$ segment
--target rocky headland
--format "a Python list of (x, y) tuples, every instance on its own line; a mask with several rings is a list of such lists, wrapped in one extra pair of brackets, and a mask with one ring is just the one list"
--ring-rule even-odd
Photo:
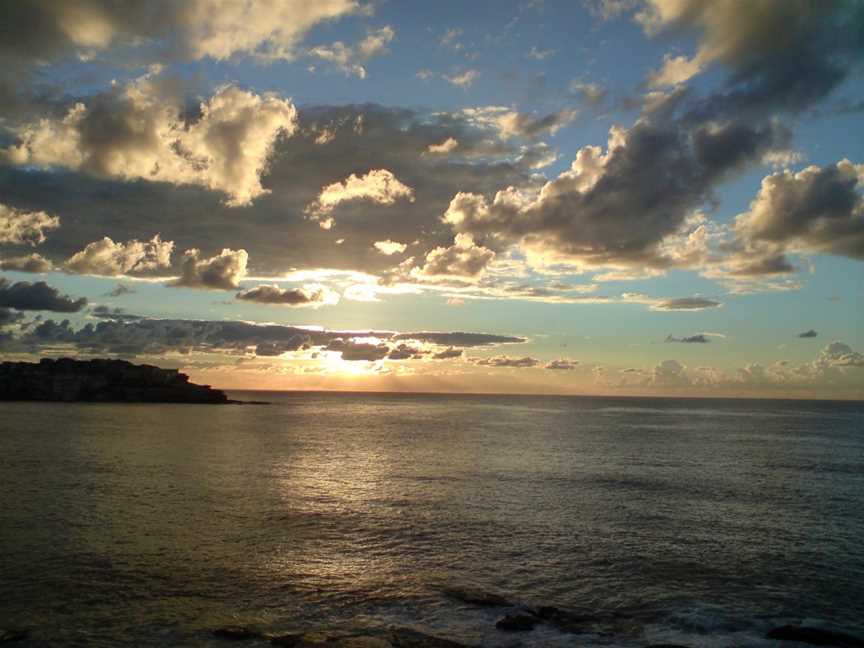
[(191, 383), (188, 376), (175, 369), (165, 369), (150, 365), (136, 365), (126, 361), (105, 359), (81, 360), (63, 358), (59, 359), (42, 359), (39, 363), (19, 362), (0, 362), (0, 401), (110, 402), (133, 403), (183, 403), (222, 404), (231, 402), (223, 392), (210, 386)]

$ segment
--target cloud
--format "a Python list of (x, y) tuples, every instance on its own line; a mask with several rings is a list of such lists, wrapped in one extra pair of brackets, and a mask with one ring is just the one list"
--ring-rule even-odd
[(337, 182), (323, 187), (317, 199), (306, 208), (306, 212), (319, 220), (320, 224), (327, 230), (332, 224), (332, 220), (329, 216), (337, 206), (342, 203), (355, 201), (367, 201), (381, 205), (393, 205), (398, 200), (414, 201), (414, 190), (400, 181), (393, 173), (386, 169), (374, 169), (362, 176), (352, 174), (342, 182)]
[(595, 107), (599, 106), (608, 94), (607, 88), (597, 83), (589, 83), (579, 80), (575, 80), (570, 83), (569, 87), (570, 91), (578, 96), (582, 101), (590, 106)]
[(215, 59), (224, 60), (240, 55), (253, 57), (260, 61), (289, 60), (295, 58), (297, 45), (315, 25), (365, 11), (361, 4), (353, 0), (322, 0), (311, 4), (302, 0), (280, 0), (261, 2), (222, 2), (218, 0), (191, 0), (181, 3), (160, 3), (156, 14), (153, 7), (136, 3), (117, 3), (110, 0), (92, 0), (72, 6), (51, 0), (36, 0), (24, 6), (4, 7), (0, 17), (0, 21), (10, 27), (4, 33), (2, 52), (18, 61), (41, 62), (75, 54), (88, 58), (113, 50), (127, 50), (127, 55), (152, 56), (153, 45), (162, 57), (183, 60)]
[(115, 287), (110, 291), (102, 296), (116, 298), (128, 294), (133, 294), (137, 291), (125, 284), (121, 283), (117, 283)]
[(387, 256), (404, 252), (408, 245), (394, 241), (388, 239), (384, 241), (378, 241), (374, 243), (374, 247), (382, 254)]
[(684, 56), (673, 57), (667, 54), (664, 59), (661, 69), (655, 72), (650, 75), (650, 84), (654, 86), (674, 86), (683, 83), (687, 81), (700, 72), (701, 68), (700, 63), (694, 59), (689, 59)]
[(248, 259), (248, 255), (245, 249), (233, 250), (225, 248), (220, 254), (203, 260), (198, 249), (187, 250), (184, 254), (181, 271), (181, 276), (167, 285), (174, 287), (184, 287), (227, 290), (238, 288), (240, 282), (245, 278)]
[(484, 106), (462, 109), (461, 114), (479, 127), (489, 128), (497, 131), (499, 137), (504, 141), (514, 137), (535, 138), (545, 134), (553, 134), (574, 120), (577, 115), (575, 110), (563, 110), (541, 116), (534, 114), (515, 111), (502, 106)]
[[(496, 141), (458, 114), (431, 115), (373, 105), (307, 107), (299, 117), (298, 130), (291, 139), (277, 141), (262, 182), (273, 193), (257, 198), (253, 209), (238, 210), (220, 202), (222, 196), (197, 185), (178, 186), (160, 182), (129, 182), (95, 177), (82, 171), (61, 173), (31, 168), (7, 168), (0, 176), (0, 193), (9, 204), (28, 205), (28, 209), (62, 214), (63, 224), (43, 245), (39, 252), (58, 266), (92, 242), (107, 236), (116, 242), (147, 241), (157, 232), (175, 243), (175, 250), (200, 248), (211, 253), (226, 248), (246, 248), (251, 259), (250, 273), (262, 277), (279, 277), (292, 270), (328, 268), (380, 274), (392, 266), (392, 258), (381, 254), (373, 245), (378, 241), (416, 242), (416, 256), (423, 259), (430, 250), (453, 243), (453, 232), (439, 221), (454, 193), (466, 185), (481, 193), (494, 192), (500, 186), (531, 184), (534, 171), (519, 160), (519, 147)], [(354, 175), (365, 176), (370, 159), (414, 191), (415, 201), (399, 198), (391, 208), (364, 198), (340, 203), (331, 215), (339, 223), (333, 231), (310, 227), (306, 207), (317, 199), (321, 188)], [(458, 156), (424, 155), (428, 147), (451, 138), (459, 140)], [(324, 130), (330, 133), (327, 143), (317, 141)]]
[(533, 60), (540, 61), (544, 60), (555, 54), (558, 51), (554, 49), (544, 49), (542, 50), (533, 45), (526, 56)]
[(30, 255), (15, 257), (11, 257), (0, 259), (0, 270), (7, 271), (38, 273), (43, 273), (50, 272), (53, 268), (52, 262), (36, 253), (31, 253)]
[(91, 243), (68, 259), (64, 265), (66, 271), (78, 274), (113, 276), (146, 273), (156, 271), (170, 267), (174, 243), (170, 241), (162, 241), (158, 234), (148, 241), (130, 240), (125, 243), (115, 242), (108, 236)]
[(470, 362), (480, 366), (511, 368), (532, 368), (537, 366), (541, 363), (538, 359), (530, 357), (523, 357), (519, 358), (503, 355), (485, 358), (475, 357), (469, 358)]
[(782, 107), (787, 110), (799, 109), (825, 96), (845, 79), (855, 67), (856, 58), (860, 60), (861, 42), (856, 28), (864, 17), (864, 8), (857, 2), (814, 3), (807, 0), (764, 0), (752, 3), (722, 2), (704, 2), (700, 0), (647, 0), (636, 14), (636, 19), (649, 34), (678, 30), (697, 30), (702, 38), (693, 57), (666, 57), (662, 71), (653, 78), (658, 82), (680, 82), (693, 76), (713, 63), (721, 63), (730, 70), (729, 88), (704, 108), (711, 111), (736, 109), (742, 113), (772, 107)]
[(504, 344), (523, 343), (528, 340), (521, 337), (494, 335), (495, 334), (460, 332), (426, 332), (400, 333), (393, 335), (393, 340), (409, 340), (419, 342), (425, 342), (448, 347), (466, 347), (489, 346)]
[(174, 353), (225, 353), (271, 357), (293, 352), (331, 351), (340, 353), (344, 360), (383, 360), (392, 350), (401, 348), (434, 345), (432, 353), (441, 353), (451, 349), (523, 342), (525, 339), (479, 333), (442, 332), (343, 331), (269, 324), (261, 325), (238, 321), (221, 321), (131, 318), (106, 307), (98, 313), (103, 316), (97, 324), (90, 323), (77, 330), (67, 321), (44, 320), (27, 329), (17, 341), (22, 348), (33, 350), (56, 349), (61, 352), (72, 350), (85, 354), (138, 356)]
[(655, 310), (673, 311), (677, 310), (690, 311), (710, 309), (722, 306), (720, 302), (697, 297), (686, 297), (684, 298), (671, 299), (660, 302), (651, 308)]
[(689, 385), (690, 381), (686, 374), (685, 367), (676, 360), (664, 360), (654, 367), (651, 376), (652, 385), (668, 387), (681, 386)]
[(655, 268), (695, 265), (704, 260), (693, 254), (684, 255), (667, 244), (667, 239), (689, 240), (685, 233), (695, 227), (688, 219), (694, 210), (706, 200), (714, 183), (785, 141), (788, 134), (775, 124), (753, 127), (740, 123), (691, 127), (681, 123), (667, 124), (642, 118), (632, 129), (612, 128), (606, 152), (595, 146), (582, 147), (569, 169), (547, 183), (537, 192), (526, 192), (510, 187), (498, 191), (491, 202), (478, 193), (460, 192), (455, 195), (443, 218), (456, 232), (472, 234), (494, 249), (516, 245), (536, 257), (592, 266)]
[(384, 54), (389, 51), (387, 47), (395, 35), (394, 29), (388, 25), (376, 30), (369, 30), (365, 38), (355, 47), (351, 47), (340, 41), (335, 42), (328, 46), (319, 46), (311, 48), (308, 52), (309, 55), (330, 62), (347, 76), (356, 76), (361, 79), (365, 78), (367, 73), (364, 64), (374, 57)]
[(704, 334), (699, 334), (677, 338), (670, 334), (665, 338), (665, 342), (670, 343), (701, 344), (706, 344), (710, 342), (709, 338)]
[(0, 307), (0, 327), (4, 327), (21, 321), (24, 317), (23, 313), (17, 312), (8, 308)]
[(324, 305), (332, 305), (339, 302), (339, 294), (323, 286), (306, 286), (299, 288), (283, 289), (275, 285), (261, 285), (241, 291), (234, 296), (239, 300), (267, 304), (293, 306), (307, 306), (318, 307)]
[(847, 344), (840, 342), (832, 342), (821, 351), (816, 363), (823, 363), (835, 367), (864, 368), (864, 354), (855, 351)]
[(818, 336), (818, 332), (812, 329), (808, 330), (798, 334), (797, 337), (800, 338), (814, 338)]
[(60, 294), (58, 290), (43, 282), (21, 282), (11, 283), (0, 277), (0, 307), (9, 308), (21, 311), (50, 311), (68, 313), (78, 312), (88, 303), (86, 298), (75, 299), (67, 295)]
[(427, 254), (424, 265), (415, 272), (414, 276), (421, 278), (430, 277), (442, 277), (475, 278), (480, 276), (495, 257), (495, 252), (484, 247), (476, 245), (472, 236), (468, 234), (457, 234), (453, 245), (446, 247), (439, 247), (432, 250)]
[(18, 245), (23, 244), (34, 246), (42, 243), (46, 240), (45, 232), (56, 229), (60, 226), (60, 219), (43, 211), (28, 212), (0, 203), (0, 244), (7, 244)]
[(564, 358), (560, 359), (553, 360), (547, 363), (544, 368), (551, 370), (575, 370), (579, 363), (576, 361)]
[(291, 101), (271, 94), (261, 96), (229, 85), (219, 88), (213, 96), (199, 105), (197, 118), (188, 123), (183, 107), (169, 95), (158, 79), (145, 76), (125, 86), (75, 103), (62, 118), (44, 117), (14, 129), (17, 141), (0, 154), (10, 164), (45, 168), (62, 167), (108, 178), (165, 182), (178, 185), (193, 184), (226, 194), (229, 207), (247, 205), (266, 192), (260, 181), (274, 145), (280, 136), (290, 137), (296, 131), (297, 113)]
[(478, 77), (480, 72), (471, 68), (460, 73), (451, 75), (443, 75), (443, 78), (448, 82), (454, 85), (465, 89), (469, 88)]
[(864, 261), (864, 199), (858, 189), (864, 179), (864, 164), (856, 165), (847, 160), (843, 160), (834, 165), (810, 166), (796, 173), (788, 170), (775, 173), (764, 178), (759, 191), (748, 211), (735, 217), (734, 230), (745, 246), (742, 256), (751, 257), (760, 244), (772, 262), (764, 266), (767, 271), (782, 270), (788, 266), (781, 254), (786, 251), (799, 252), (824, 252)]
[(448, 48), (454, 51), (458, 51), (462, 50), (464, 46), (460, 43), (458, 39), (463, 34), (463, 30), (460, 28), (450, 28), (445, 31), (439, 39), (439, 43), (443, 46)]
[(458, 140), (452, 137), (450, 137), (437, 144), (430, 144), (427, 148), (426, 152), (431, 155), (445, 155), (451, 153), (457, 148), (459, 144)]
[(433, 359), (438, 360), (446, 360), (450, 359), (461, 358), (465, 350), (453, 347), (449, 347), (439, 352), (434, 353), (432, 356)]

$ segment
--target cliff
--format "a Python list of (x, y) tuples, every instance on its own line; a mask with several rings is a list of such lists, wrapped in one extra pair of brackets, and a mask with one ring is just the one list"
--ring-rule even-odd
[(85, 361), (63, 358), (59, 359), (42, 359), (39, 363), (13, 362), (0, 362), (0, 401), (18, 400), (33, 401), (155, 403), (201, 403), (216, 404), (229, 402), (224, 393), (208, 386), (190, 383), (188, 376), (173, 369), (164, 369), (150, 365), (135, 365), (126, 361), (100, 359)]

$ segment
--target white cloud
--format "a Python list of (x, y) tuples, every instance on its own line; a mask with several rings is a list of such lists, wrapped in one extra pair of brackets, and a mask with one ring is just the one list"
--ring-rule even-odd
[(438, 144), (430, 144), (427, 148), (427, 153), (431, 155), (445, 155), (451, 153), (457, 148), (459, 144), (458, 140), (452, 137), (449, 137)]
[(149, 272), (170, 267), (174, 243), (170, 241), (162, 241), (158, 234), (149, 241), (130, 240), (125, 243), (115, 242), (109, 237), (90, 243), (82, 250), (76, 253), (66, 261), (63, 267), (69, 273), (114, 276)]
[(378, 241), (374, 243), (374, 247), (382, 254), (387, 255), (391, 255), (404, 252), (407, 248), (407, 244), (400, 243), (389, 239), (384, 241)]
[(340, 41), (335, 42), (328, 46), (317, 46), (310, 49), (307, 54), (329, 62), (339, 69), (347, 76), (356, 76), (361, 79), (365, 78), (367, 73), (364, 64), (374, 57), (384, 54), (389, 51), (387, 47), (396, 34), (391, 26), (385, 26), (376, 30), (370, 30), (365, 38), (355, 47), (351, 47)]
[(328, 218), (335, 208), (342, 203), (354, 201), (367, 201), (383, 205), (393, 205), (398, 200), (402, 199), (414, 202), (414, 190), (401, 182), (393, 173), (385, 169), (374, 169), (362, 176), (352, 174), (342, 182), (337, 182), (323, 187), (317, 199), (305, 208), (306, 213), (318, 219), (323, 228), (328, 229), (332, 224), (332, 220)]
[(60, 219), (43, 211), (28, 212), (0, 203), (0, 244), (26, 244), (32, 246), (39, 245), (45, 241), (45, 232), (56, 229), (60, 226)]
[(457, 86), (465, 89), (469, 88), (478, 77), (480, 72), (471, 68), (460, 73), (451, 75), (443, 75), (443, 78), (450, 83)]
[(43, 118), (16, 129), (17, 142), (3, 152), (12, 164), (45, 167), (58, 166), (124, 180), (145, 180), (198, 185), (227, 194), (230, 207), (246, 205), (266, 191), (259, 182), (277, 137), (294, 135), (298, 114), (290, 100), (267, 94), (262, 96), (231, 86), (224, 86), (200, 106), (200, 117), (190, 124), (185, 123), (180, 105), (165, 95), (159, 83), (148, 75), (129, 84), (124, 88), (74, 105), (62, 119)]

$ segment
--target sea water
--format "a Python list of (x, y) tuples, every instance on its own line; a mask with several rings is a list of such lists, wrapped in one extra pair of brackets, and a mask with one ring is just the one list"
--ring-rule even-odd
[[(309, 393), (231, 395), (272, 401), (267, 406), (147, 405), (0, 403), (0, 626), (30, 629), (26, 645), (218, 646), (211, 629), (240, 623), (271, 631), (395, 624), (483, 646), (640, 646), (667, 641), (696, 646), (771, 646), (764, 633), (773, 626), (797, 621), (864, 635), (864, 404), (843, 402)], [(544, 624), (529, 633), (506, 634), (494, 626), (507, 609), (475, 607), (446, 595), (446, 589), (467, 586), (504, 595), (519, 606), (553, 605), (597, 618), (581, 635), (568, 635)]]

